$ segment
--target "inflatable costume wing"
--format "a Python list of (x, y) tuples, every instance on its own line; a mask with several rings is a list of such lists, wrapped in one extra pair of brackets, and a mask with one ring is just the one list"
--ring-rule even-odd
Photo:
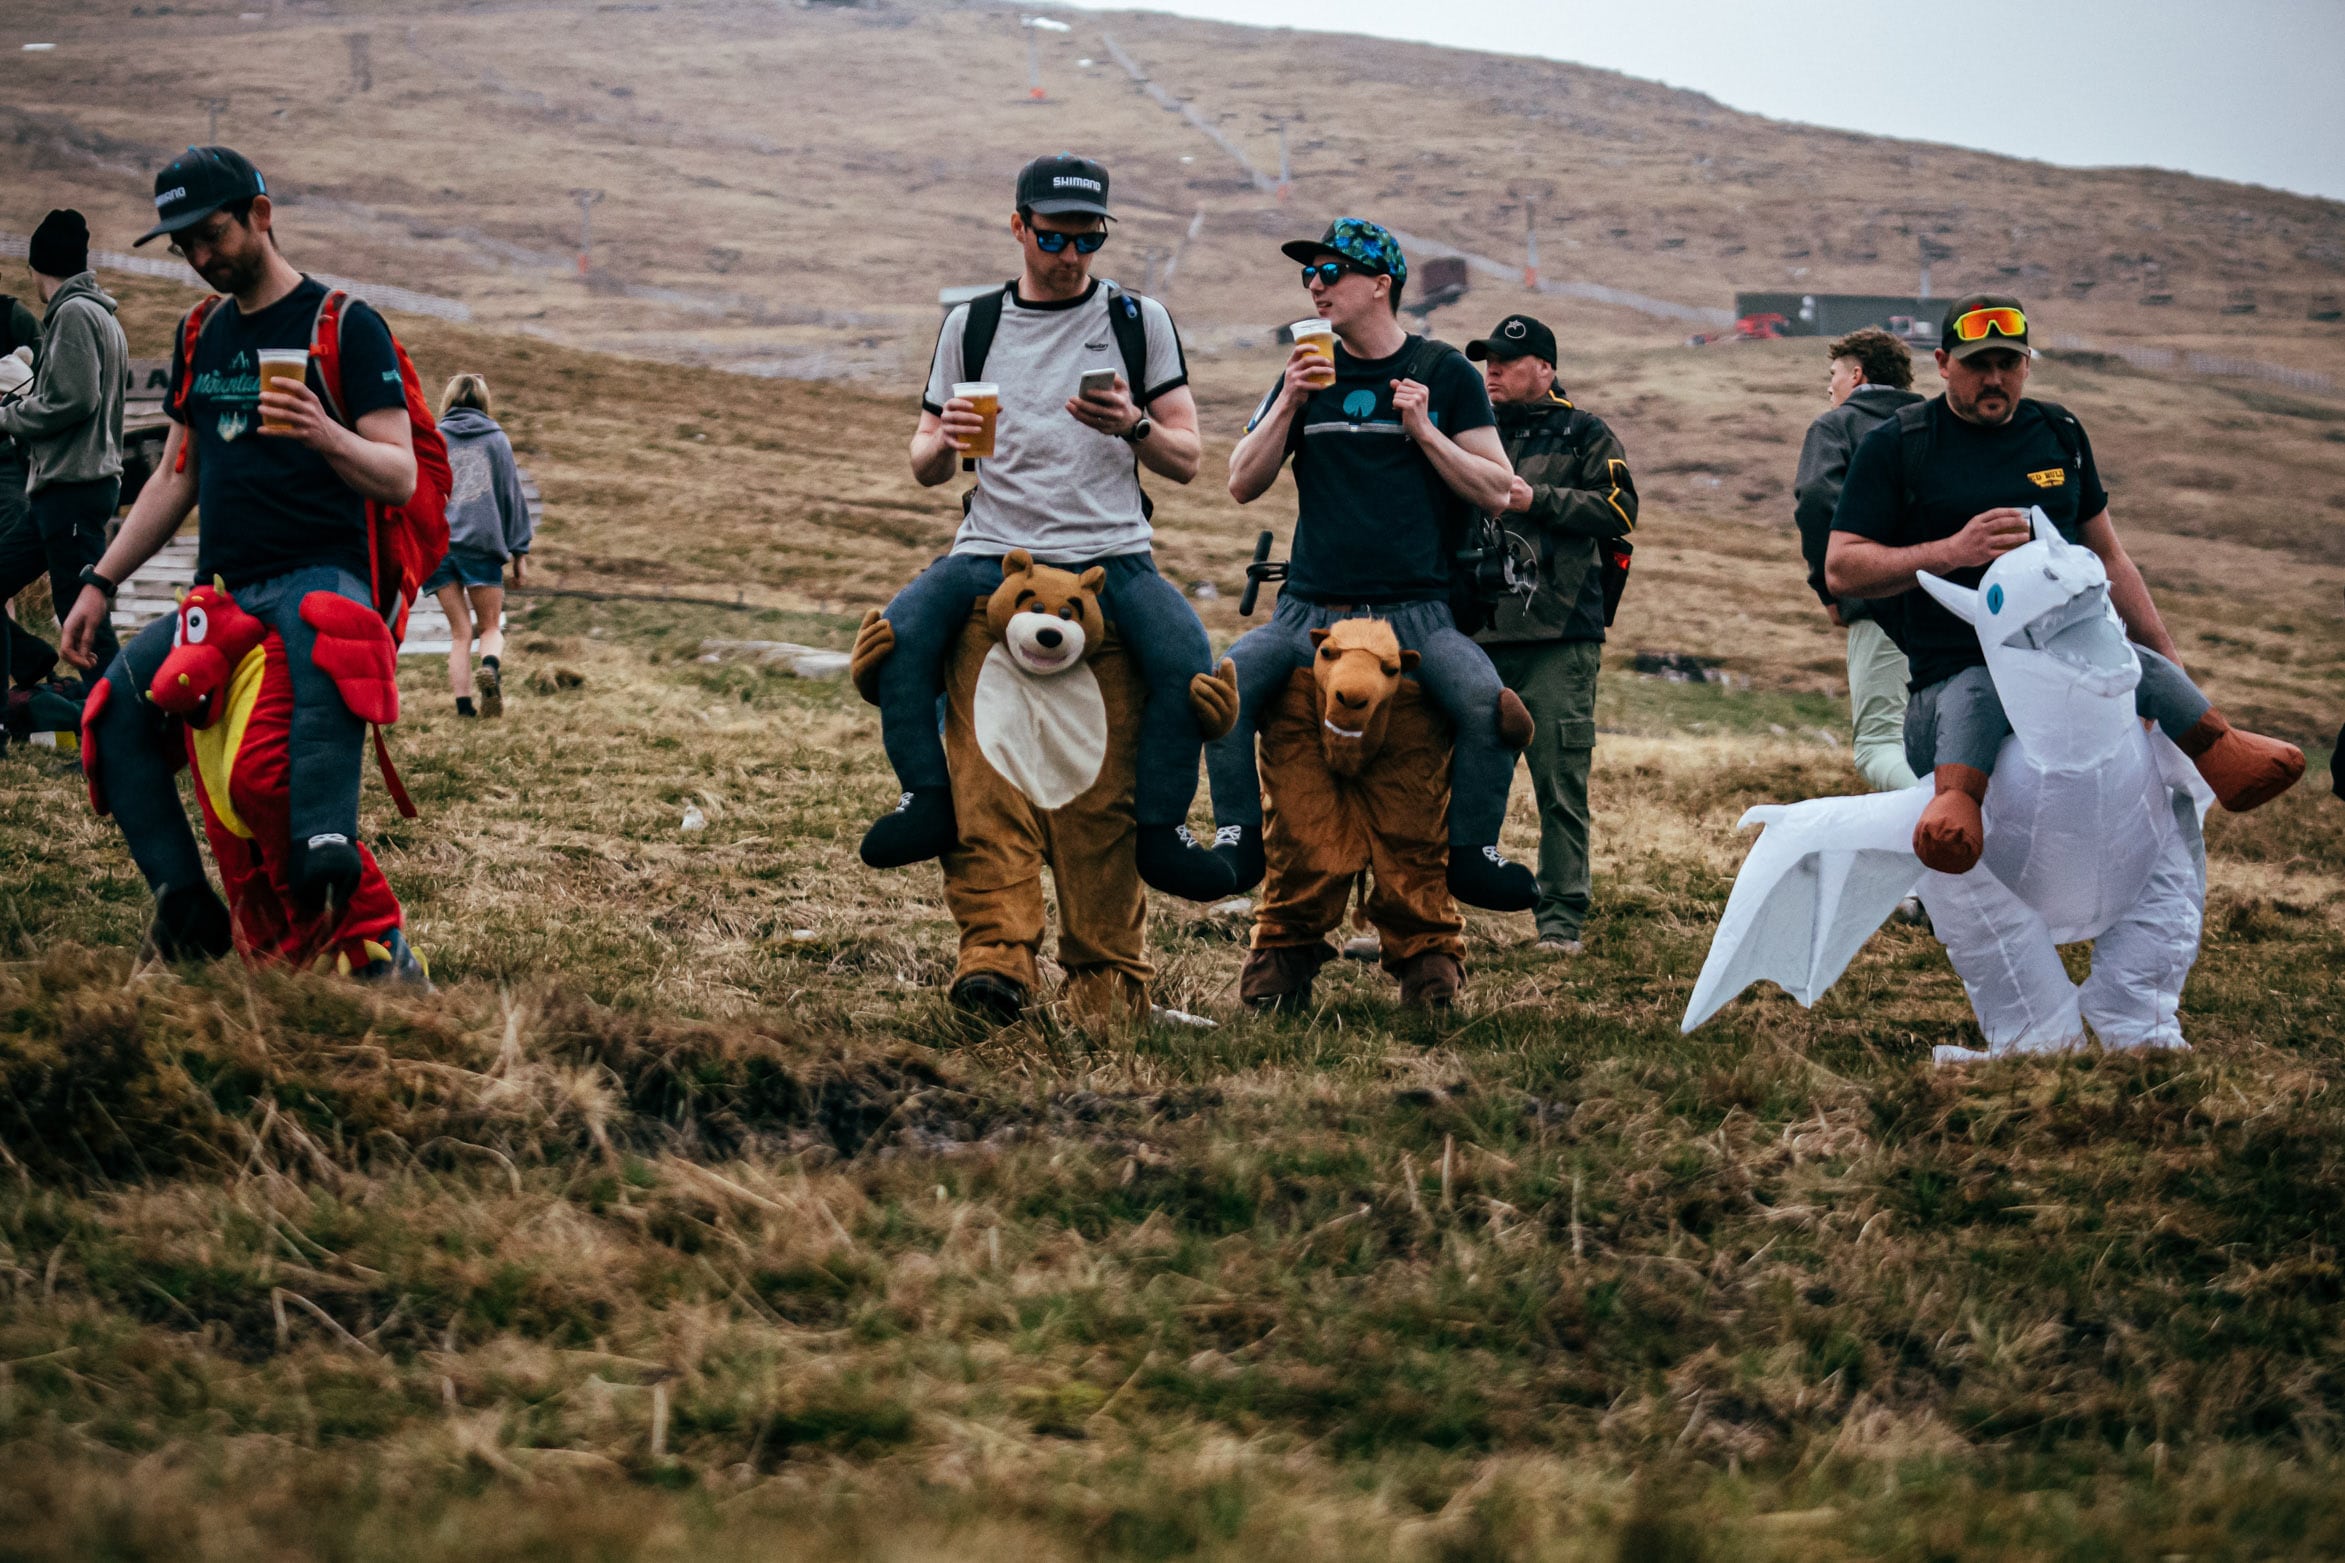
[(1682, 1023), (1689, 1034), (1756, 980), (1773, 980), (1803, 1006), (1810, 1006), (1838, 979), (1852, 958), (1923, 876), (1924, 868), (1911, 849), (1912, 834), (1933, 790), (1925, 784), (1897, 792), (1754, 807), (1744, 815), (1737, 828), (1765, 827), (1739, 873)]

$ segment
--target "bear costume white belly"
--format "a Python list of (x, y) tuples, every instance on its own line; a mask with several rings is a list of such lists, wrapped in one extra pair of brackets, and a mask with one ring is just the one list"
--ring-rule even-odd
[(1040, 676), (1020, 666), (1006, 646), (996, 643), (985, 657), (973, 691), (971, 717), (980, 751), (1000, 776), (1040, 810), (1062, 809), (1091, 789), (1102, 773), (1109, 747), (1109, 713), (1096, 676), (1088, 663)]

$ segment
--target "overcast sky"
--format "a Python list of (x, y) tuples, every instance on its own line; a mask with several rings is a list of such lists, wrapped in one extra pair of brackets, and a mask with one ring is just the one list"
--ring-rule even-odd
[[(1218, 20), (1360, 33), (1585, 63), (1700, 91), (1738, 109), (1821, 125), (1960, 145), (2074, 165), (2152, 165), (2345, 200), (2345, 0), (1959, 0), (1952, 6), (1885, 0), (1166, 0), (1147, 8)], [(1891, 71), (1894, 90), (1837, 88), (1835, 80), (1880, 81)]]

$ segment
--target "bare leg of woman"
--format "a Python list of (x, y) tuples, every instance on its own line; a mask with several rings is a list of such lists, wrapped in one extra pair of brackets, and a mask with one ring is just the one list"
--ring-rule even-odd
[(471, 693), (470, 649), (472, 634), (472, 624), (464, 587), (454, 583), (439, 589), (436, 594), (451, 629), (451, 648), (449, 656), (449, 681), (453, 694), (459, 699), (467, 699)]
[(503, 589), (501, 585), (467, 588), (474, 617), (477, 624), (482, 665), (478, 679), (479, 707), (482, 718), (493, 719), (502, 716), (502, 681), (501, 658), (503, 643), (501, 620)]
[(503, 647), (501, 616), (504, 591), (501, 586), (466, 588), (477, 629), (479, 653), (483, 659), (501, 658)]

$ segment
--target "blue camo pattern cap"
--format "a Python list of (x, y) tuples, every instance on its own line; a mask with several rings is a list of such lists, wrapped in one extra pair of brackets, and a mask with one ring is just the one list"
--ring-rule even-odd
[(1294, 240), (1282, 245), (1282, 253), (1302, 264), (1309, 264), (1321, 254), (1332, 253), (1373, 274), (1389, 275), (1397, 282), (1404, 282), (1409, 272), (1399, 243), (1385, 227), (1366, 219), (1344, 216), (1334, 219), (1320, 240)]

